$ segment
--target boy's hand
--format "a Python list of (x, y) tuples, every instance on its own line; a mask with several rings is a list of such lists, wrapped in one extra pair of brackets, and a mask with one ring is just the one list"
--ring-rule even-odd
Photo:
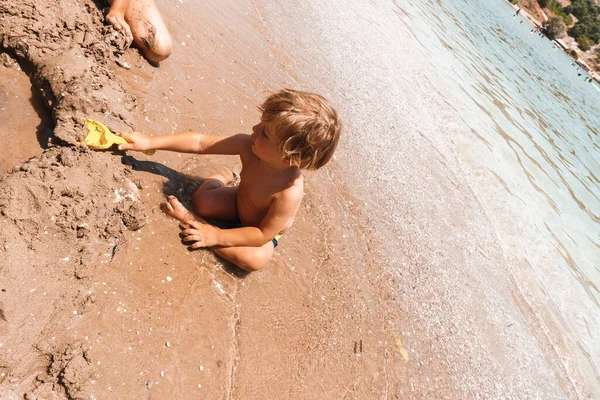
[(118, 146), (118, 150), (127, 150), (144, 151), (152, 149), (151, 141), (151, 137), (139, 132), (122, 132), (117, 134), (124, 138), (129, 144), (123, 144)]
[(111, 10), (106, 17), (106, 21), (112, 25), (114, 29), (122, 33), (126, 40), (126, 44), (125, 49), (129, 47), (133, 40), (133, 36), (130, 27), (125, 20), (123, 14), (119, 12), (113, 11)]
[(217, 237), (217, 229), (211, 225), (195, 221), (191, 221), (187, 224), (191, 227), (181, 231), (183, 237), (183, 241), (188, 242), (193, 242), (189, 247), (196, 248), (209, 247), (214, 246), (218, 244)]

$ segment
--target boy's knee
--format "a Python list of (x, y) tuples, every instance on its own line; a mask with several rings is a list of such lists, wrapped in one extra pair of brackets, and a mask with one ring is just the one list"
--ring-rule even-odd
[(254, 272), (258, 271), (262, 269), (266, 266), (267, 262), (256, 262), (255, 260), (251, 260), (248, 262), (249, 261), (245, 261), (235, 264), (239, 267), (245, 270), (250, 272)]
[(255, 272), (264, 268), (270, 260), (272, 252), (270, 255), (261, 250), (257, 251), (247, 251), (238, 252), (240, 251), (233, 252), (229, 250), (222, 250), (218, 248), (213, 248), (214, 252), (239, 267), (249, 272)]

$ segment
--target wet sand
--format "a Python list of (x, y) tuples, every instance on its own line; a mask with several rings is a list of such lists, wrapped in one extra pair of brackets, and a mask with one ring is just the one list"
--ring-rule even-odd
[[(159, 3), (176, 44), (173, 55), (155, 69), (132, 48), (123, 55), (133, 69), (125, 70), (115, 65), (99, 9), (91, 2), (65, 1), (40, 10), (27, 1), (0, 7), (2, 46), (23, 64), (29, 64), (46, 103), (50, 103), (56, 125), (51, 148), (1, 180), (0, 287), (0, 397), (5, 398), (134, 398), (457, 398), (498, 395), (551, 398), (576, 397), (566, 373), (554, 370), (513, 300), (511, 278), (502, 267), (506, 262), (483, 210), (464, 178), (447, 142), (427, 136), (436, 129), (418, 118), (410, 121), (424, 128), (409, 132), (392, 165), (393, 175), (377, 164), (370, 171), (360, 159), (361, 121), (343, 105), (353, 100), (326, 81), (337, 73), (326, 61), (289, 50), (311, 45), (307, 38), (287, 39), (282, 30), (295, 28), (285, 19), (317, 12), (302, 5), (276, 15), (276, 5), (250, 2)], [(154, 156), (90, 151), (78, 145), (84, 133), (81, 118), (87, 115), (104, 121), (115, 130), (134, 129), (157, 135), (187, 130), (227, 133), (248, 132), (259, 116), (257, 106), (267, 93), (286, 85), (320, 91), (331, 99), (347, 118), (346, 136), (334, 161), (324, 169), (307, 175), (305, 198), (292, 231), (282, 239), (271, 265), (261, 272), (245, 274), (205, 250), (190, 251), (179, 241), (177, 223), (162, 214), (158, 206), (169, 193), (187, 200), (200, 180), (224, 165), (240, 170), (236, 158), (157, 152)], [(404, 204), (391, 202), (400, 187), (403, 192)], [(36, 136), (30, 127), (20, 134)], [(30, 157), (23, 151), (17, 160)]]
[[(45, 145), (44, 139), (47, 129), (51, 128), (50, 117), (44, 107), (41, 99), (33, 89), (28, 77), (10, 58), (6, 57), (6, 65), (0, 64), (0, 118), (3, 122), (0, 127), (0, 136), (5, 144), (0, 159), (0, 177), (9, 170), (20, 165), (29, 158), (38, 155)], [(29, 136), (27, 139), (23, 138), (26, 132)]]

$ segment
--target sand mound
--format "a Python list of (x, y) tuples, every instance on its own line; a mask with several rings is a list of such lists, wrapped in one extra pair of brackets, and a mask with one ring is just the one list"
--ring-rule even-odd
[(130, 169), (119, 165), (110, 154), (93, 153), (80, 148), (62, 148), (47, 149), (40, 157), (29, 160), (17, 171), (11, 174), (1, 183), (0, 208), (3, 229), (0, 233), (0, 281), (2, 285), (0, 299), (3, 321), (0, 321), (0, 336), (7, 347), (18, 350), (18, 354), (0, 352), (0, 365), (4, 369), (5, 379), (26, 376), (32, 368), (49, 370), (48, 376), (35, 382), (46, 385), (50, 381), (64, 386), (71, 398), (77, 398), (78, 389), (91, 374), (75, 372), (87, 364), (86, 370), (93, 369), (80, 353), (75, 361), (65, 361), (65, 352), (72, 354), (68, 343), (52, 343), (40, 342), (40, 337), (48, 338), (52, 332), (62, 331), (73, 314), (84, 314), (88, 305), (95, 300), (89, 296), (86, 280), (92, 269), (98, 269), (111, 262), (127, 229), (138, 229), (145, 224), (146, 217), (143, 204), (138, 200), (139, 190), (130, 178)]
[(77, 145), (86, 133), (83, 123), (84, 117), (99, 118), (117, 128), (125, 127), (136, 102), (116, 82), (108, 66), (115, 52), (122, 50), (122, 38), (109, 27), (104, 27), (101, 11), (91, 2), (52, 2), (41, 8), (35, 0), (0, 5), (0, 48), (15, 58), (30, 75), (33, 85), (39, 90), (52, 113), (55, 129), (50, 138), (51, 148), (11, 172), (0, 183), (0, 213), (2, 224), (0, 235), (0, 347), (0, 384), (13, 388), (15, 397), (29, 387), (29, 398), (83, 398), (84, 388), (95, 370), (83, 346), (56, 339), (54, 333), (68, 329), (68, 319), (83, 313), (95, 301), (85, 282), (91, 271), (111, 262), (127, 229), (136, 230), (145, 224), (146, 216), (143, 204), (138, 199), (138, 189), (131, 179), (131, 170), (109, 153), (95, 153)]

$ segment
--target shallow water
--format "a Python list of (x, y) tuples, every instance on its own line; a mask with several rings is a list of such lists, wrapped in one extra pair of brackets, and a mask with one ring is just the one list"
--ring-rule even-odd
[[(411, 2), (411, 13), (403, 19), (413, 25), (413, 33), (428, 45), (432, 70), (442, 93), (450, 92), (456, 114), (474, 135), (457, 148), (458, 156), (467, 168), (474, 188), (496, 227), (505, 251), (522, 260), (530, 269), (538, 289), (545, 294), (544, 308), (557, 319), (565, 337), (569, 335), (592, 365), (589, 373), (597, 375), (600, 364), (600, 262), (600, 137), (600, 90), (597, 84), (583, 81), (589, 75), (572, 65), (572, 60), (546, 39), (530, 33), (531, 25), (526, 21), (520, 25), (521, 18), (510, 18), (511, 8), (503, 1), (448, 1), (442, 2)], [(427, 20), (434, 28), (422, 26)], [(486, 173), (477, 173), (477, 169), (486, 169)]]
[[(407, 272), (402, 256), (413, 250), (425, 255), (433, 273), (494, 267), (494, 263), (474, 260), (470, 256), (478, 251), (485, 259), (495, 259), (481, 249), (490, 234), (502, 252), (496, 267), (511, 283), (495, 302), (491, 295), (497, 285), (475, 283), (489, 299), (480, 299), (459, 279), (434, 285), (459, 286), (451, 316), (468, 324), (478, 325), (477, 312), (461, 310), (479, 302), (497, 304), (497, 308), (481, 305), (482, 321), (491, 321), (514, 303), (518, 306), (544, 357), (556, 372), (568, 396), (580, 396), (579, 377), (598, 390), (600, 358), (600, 264), (600, 167), (599, 162), (600, 90), (597, 84), (586, 83), (570, 59), (544, 38), (529, 33), (532, 26), (520, 17), (512, 18), (513, 8), (503, 0), (475, 1), (380, 1), (293, 5), (282, 9), (279, 4), (259, 3), (268, 32), (306, 89), (322, 92), (341, 107), (347, 130), (336, 160), (371, 218), (386, 251), (389, 264), (401, 274)], [(475, 207), (461, 197), (472, 191), (484, 215), (468, 214)], [(457, 194), (450, 195), (445, 186), (456, 187)], [(411, 249), (402, 241), (411, 238)], [(436, 297), (442, 289), (431, 288)], [(564, 387), (574, 385), (573, 393)]]

